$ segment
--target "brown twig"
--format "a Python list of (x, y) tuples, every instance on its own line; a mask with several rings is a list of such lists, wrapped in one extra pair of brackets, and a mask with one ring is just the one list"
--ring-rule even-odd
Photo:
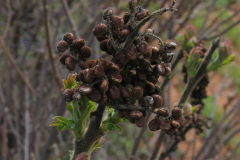
[(164, 131), (160, 131), (160, 133), (157, 139), (156, 143), (154, 147), (154, 149), (149, 159), (150, 160), (155, 160), (156, 158), (162, 143), (165, 135), (165, 132)]

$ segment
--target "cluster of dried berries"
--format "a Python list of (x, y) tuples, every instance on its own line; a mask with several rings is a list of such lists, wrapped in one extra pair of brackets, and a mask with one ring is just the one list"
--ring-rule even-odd
[[(194, 89), (191, 95), (191, 104), (194, 105), (201, 104), (199, 105), (204, 106), (204, 104), (203, 99), (207, 97), (206, 87), (208, 86), (209, 82), (209, 76), (207, 75), (201, 79)], [(204, 42), (202, 41), (195, 43), (195, 47), (193, 48), (197, 48), (200, 52), (199, 51), (200, 57), (200, 58), (204, 58), (205, 55), (207, 50), (206, 50), (204, 46)], [(187, 67), (184, 64), (182, 68), (182, 72), (184, 75), (184, 82), (187, 83), (188, 81)]]
[[(126, 43), (131, 34), (136, 32), (131, 25), (137, 23), (149, 15), (149, 11), (136, 7), (137, 3), (137, 0), (129, 0), (129, 7), (130, 11), (125, 14), (123, 18), (113, 14), (113, 8), (107, 8), (103, 13), (103, 18), (107, 24), (102, 23), (98, 24), (93, 30), (93, 34), (100, 43), (100, 49), (110, 55), (112, 55), (112, 59), (109, 62), (102, 58), (95, 60), (85, 60), (91, 56), (91, 49), (85, 46), (85, 40), (74, 40), (72, 33), (65, 33), (63, 40), (59, 42), (57, 49), (61, 52), (63, 52), (70, 48), (70, 54), (63, 54), (59, 60), (70, 70), (74, 70), (77, 63), (81, 69), (80, 73), (76, 77), (76, 81), (82, 82), (80, 87), (74, 90), (70, 89), (65, 89), (64, 94), (66, 101), (78, 100), (85, 96), (87, 96), (89, 100), (99, 103), (106, 103), (115, 105), (119, 104), (124, 105), (139, 105), (144, 109), (140, 110), (119, 110), (119, 115), (134, 123), (139, 127), (143, 127), (145, 123), (146, 110), (157, 110), (162, 106), (163, 100), (161, 96), (159, 96), (160, 90), (157, 84), (159, 76), (168, 76), (171, 72), (171, 65), (170, 63), (173, 56), (173, 52), (176, 48), (176, 44), (172, 42), (166, 44), (160, 43), (159, 47), (151, 47), (148, 43), (153, 33), (151, 29), (147, 30), (146, 34), (142, 34), (138, 33), (133, 42), (129, 44)], [(175, 116), (177, 121), (173, 120), (173, 124), (178, 128), (182, 125), (182, 118)], [(121, 48), (122, 44), (126, 44), (126, 48)]]
[(155, 119), (151, 120), (149, 123), (149, 129), (152, 131), (156, 131), (160, 129), (163, 131), (165, 131), (166, 134), (171, 135), (175, 133), (176, 129), (183, 127), (184, 123), (185, 123), (185, 119), (183, 115), (182, 114), (182, 109), (178, 107), (176, 107), (172, 109), (172, 111), (171, 116), (169, 112), (169, 111), (164, 108), (159, 108), (157, 111), (160, 116), (162, 116), (163, 117), (156, 116)]

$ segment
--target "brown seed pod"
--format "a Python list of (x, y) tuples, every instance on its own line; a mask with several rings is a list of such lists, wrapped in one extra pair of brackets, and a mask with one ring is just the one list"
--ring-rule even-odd
[(149, 15), (149, 11), (145, 9), (143, 9), (138, 12), (136, 12), (135, 16), (138, 21), (139, 21), (148, 16)]
[(85, 69), (89, 68), (87, 62), (83, 61), (79, 61), (78, 64), (81, 70), (85, 70)]
[(145, 80), (135, 80), (135, 81), (134, 85), (137, 86), (141, 86), (142, 88), (146, 88), (145, 87), (147, 83)]
[(134, 47), (136, 46), (128, 46), (125, 51), (125, 54), (127, 58), (132, 60), (136, 59), (138, 53), (136, 48)]
[(89, 68), (93, 68), (96, 64), (96, 61), (94, 60), (88, 60), (87, 63), (89, 67)]
[(158, 108), (157, 111), (157, 113), (161, 116), (166, 117), (170, 115), (168, 114), (170, 114), (168, 110), (164, 108)]
[(67, 42), (63, 40), (61, 40), (57, 45), (57, 50), (60, 52), (64, 52), (68, 49), (68, 45), (69, 46)]
[(112, 34), (114, 38), (118, 38), (120, 33), (120, 28), (116, 28), (112, 30)]
[(132, 97), (135, 99), (140, 99), (143, 95), (143, 88), (139, 86), (135, 86), (132, 91)]
[(143, 70), (137, 70), (137, 71), (136, 75), (139, 80), (145, 80), (147, 77), (147, 72)]
[(154, 69), (154, 71), (160, 74), (160, 75), (164, 75), (165, 73), (165, 66), (162, 64), (157, 64)]
[(148, 70), (149, 66), (150, 68), (151, 62), (147, 59), (142, 59), (140, 62), (139, 67), (144, 70)]
[(106, 35), (104, 36), (96, 37), (96, 38), (99, 42), (103, 42), (101, 41), (105, 40), (110, 38)]
[(179, 117), (181, 118), (175, 119), (175, 120), (180, 123), (180, 128), (184, 126), (185, 120), (184, 116)]
[(137, 45), (137, 50), (143, 55), (145, 55), (148, 51), (148, 43), (144, 41), (142, 42), (141, 43)]
[(109, 96), (111, 99), (115, 99), (119, 98), (120, 94), (120, 91), (118, 87), (114, 85), (115, 86), (111, 86), (109, 90)]
[(158, 77), (155, 76), (151, 74), (148, 74), (147, 79), (149, 81), (155, 84), (156, 83), (158, 82)]
[(96, 60), (96, 65), (100, 65), (104, 67), (104, 69), (107, 69), (106, 64), (106, 60), (103, 58), (99, 58), (101, 59)]
[[(146, 42), (150, 42), (151, 38), (150, 36), (146, 36), (144, 37), (146, 41)], [(149, 29), (146, 30), (146, 33), (153, 33), (153, 30), (149, 28)]]
[(141, 118), (135, 120), (135, 123), (137, 127), (144, 127), (146, 122), (145, 121), (145, 117), (141, 117)]
[(156, 131), (160, 129), (160, 127), (161, 121), (157, 119), (154, 119), (150, 121), (148, 125), (150, 130), (152, 131)]
[(72, 97), (74, 93), (74, 90), (72, 89), (65, 89), (63, 93), (63, 95), (64, 99), (68, 102), (71, 102), (73, 100)]
[(150, 59), (152, 55), (152, 47), (148, 46), (147, 51), (147, 53), (143, 55), (145, 59)]
[(159, 59), (159, 49), (156, 47), (152, 47), (152, 53), (151, 60), (154, 61)]
[(103, 15), (102, 16), (104, 20), (107, 20), (107, 17), (110, 16), (111, 17), (113, 13), (113, 9), (110, 7), (108, 8), (103, 11)]
[(123, 117), (123, 118), (127, 118), (127, 120), (130, 116), (130, 111), (128, 110), (123, 110), (121, 113)]
[(109, 80), (110, 78), (111, 82), (116, 83), (121, 83), (122, 81), (122, 77), (120, 73), (118, 72), (113, 72), (109, 74)]
[(160, 94), (161, 93), (161, 89), (156, 83), (155, 88), (154, 94)]
[(115, 52), (115, 50), (111, 43), (110, 39), (107, 44), (108, 51), (111, 52)]
[(63, 37), (63, 40), (70, 44), (73, 42), (74, 38), (73, 34), (71, 33), (65, 33)]
[(137, 119), (143, 117), (143, 116), (142, 112), (137, 110), (134, 110), (130, 112), (130, 116), (133, 118)]
[(146, 89), (145, 87), (147, 93), (153, 93), (155, 90), (155, 85), (151, 82), (148, 81), (146, 85)]
[(100, 23), (96, 26), (95, 27), (92, 32), (94, 33), (92, 34), (96, 37), (105, 36), (107, 33), (107, 26), (105, 24), (101, 23)]
[(86, 43), (84, 39), (77, 39), (73, 41), (71, 47), (75, 49), (80, 50)]
[(163, 102), (163, 98), (160, 96), (155, 94), (151, 96), (153, 98), (154, 102), (154, 104), (152, 106), (153, 109), (158, 108), (160, 108), (162, 106)]
[(145, 96), (147, 97), (143, 97), (138, 100), (140, 101), (138, 101), (141, 106), (147, 108), (152, 106), (154, 102), (153, 98), (150, 96)]
[(112, 59), (112, 61), (116, 63), (120, 68), (124, 68), (128, 61), (128, 59), (123, 53), (119, 52), (120, 53), (115, 54)]
[(86, 85), (83, 85), (79, 87), (79, 90), (80, 94), (84, 96), (92, 92), (92, 88), (90, 86)]
[(171, 73), (171, 68), (167, 66), (165, 66), (165, 73), (161, 76), (169, 76)]
[(174, 128), (169, 129), (171, 130), (165, 130), (165, 133), (169, 135), (173, 135), (176, 131), (176, 129)]
[(171, 42), (167, 44), (167, 48), (172, 51), (176, 50), (177, 44), (173, 42)]
[(88, 99), (94, 102), (96, 102), (100, 101), (102, 96), (100, 91), (94, 88), (93, 88), (91, 93), (90, 93), (87, 95)]
[(173, 120), (170, 121), (172, 126), (172, 127), (177, 128), (178, 128), (180, 127), (180, 123), (177, 121), (173, 119)]
[(137, 0), (130, 0), (129, 3), (129, 9), (132, 11), (134, 11), (137, 5)]
[(111, 61), (106, 64), (107, 68), (108, 69), (118, 71), (120, 70), (119, 66), (115, 63)]
[(111, 17), (111, 19), (112, 27), (116, 29), (117, 28), (122, 28), (124, 26), (124, 22), (122, 18), (118, 16), (114, 15)]
[(130, 34), (131, 33), (129, 29), (124, 29), (120, 31), (119, 36), (120, 39), (123, 40), (127, 39)]
[(176, 107), (172, 109), (172, 117), (176, 119), (180, 118), (182, 115), (182, 109), (180, 107)]
[(94, 73), (96, 78), (101, 78), (105, 75), (104, 68), (102, 65), (96, 65), (93, 69)]
[(108, 96), (104, 93), (102, 93), (101, 96), (101, 100), (97, 102), (100, 104), (103, 104), (104, 103), (108, 100)]
[(139, 60), (140, 62), (139, 58), (137, 58), (133, 60), (129, 60), (128, 64), (133, 67), (138, 67), (139, 65)]
[(84, 75), (83, 77), (84, 70), (82, 70), (82, 72), (81, 70), (79, 74), (77, 74), (76, 78), (75, 78), (77, 82), (81, 82), (80, 81), (84, 82)]
[(65, 60), (65, 65), (68, 70), (73, 71), (74, 71), (76, 67), (76, 63), (77, 63), (73, 57), (67, 57)]
[(75, 100), (79, 100), (83, 98), (83, 97), (79, 92), (75, 92), (77, 93), (74, 93), (72, 97), (74, 101)]
[(101, 41), (100, 45), (100, 49), (105, 52), (108, 52), (109, 51), (107, 45), (110, 40), (108, 39), (104, 39), (106, 40)]
[(159, 125), (160, 129), (165, 130), (170, 130), (172, 128), (171, 125), (170, 121), (161, 121), (160, 126)]
[(129, 90), (124, 87), (123, 87), (121, 88), (120, 89), (120, 90), (122, 97), (126, 98), (130, 98), (130, 96), (131, 96), (129, 91), (127, 91)]
[(71, 57), (71, 55), (67, 54), (62, 54), (60, 58), (59, 59), (62, 64), (65, 65), (65, 62), (66, 58)]
[(80, 51), (81, 56), (84, 58), (90, 58), (92, 54), (92, 50), (88, 47), (87, 46), (83, 46)]
[(124, 73), (120, 75), (122, 76), (122, 82), (125, 84), (131, 84), (132, 82), (132, 80), (130, 76)]
[(93, 82), (94, 78), (94, 73), (92, 69), (85, 69), (83, 73), (84, 81), (85, 83), (89, 83), (88, 84)]
[(135, 123), (135, 119), (130, 116), (126, 119), (128, 119), (130, 123), (134, 124)]
[(109, 83), (107, 79), (103, 79), (101, 85), (100, 84), (100, 89), (102, 92), (106, 92), (107, 91), (109, 87)]

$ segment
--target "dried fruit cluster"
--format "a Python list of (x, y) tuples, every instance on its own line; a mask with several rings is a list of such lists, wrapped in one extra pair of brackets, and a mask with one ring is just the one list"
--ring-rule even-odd
[[(103, 13), (103, 18), (106, 23), (101, 23), (95, 26), (92, 32), (96, 38), (100, 43), (100, 49), (110, 55), (112, 55), (112, 58), (109, 62), (102, 58), (95, 60), (85, 60), (91, 56), (91, 49), (85, 46), (85, 40), (74, 40), (72, 33), (66, 33), (62, 41), (59, 42), (57, 49), (61, 52), (63, 52), (70, 48), (70, 54), (63, 54), (60, 59), (61, 63), (67, 66), (65, 67), (73, 72), (77, 63), (81, 69), (80, 73), (76, 77), (76, 81), (82, 82), (81, 86), (74, 90), (70, 89), (66, 89), (64, 93), (66, 101), (78, 100), (85, 96), (90, 100), (100, 104), (104, 103), (118, 106), (119, 104), (127, 106), (134, 105), (139, 105), (142, 109), (140, 110), (132, 109), (114, 108), (119, 110), (119, 115), (134, 123), (139, 127), (143, 127), (145, 124), (146, 111), (153, 111), (161, 116), (171, 118), (171, 115), (161, 115), (163, 109), (158, 109), (162, 107), (163, 99), (159, 94), (160, 90), (157, 84), (159, 76), (168, 76), (171, 72), (171, 66), (170, 62), (173, 57), (173, 52), (176, 48), (176, 44), (173, 42), (163, 44), (160, 38), (154, 35), (152, 30), (148, 29), (145, 33), (139, 33), (135, 26), (144, 20), (149, 14), (148, 10), (138, 7), (137, 7), (137, 0), (132, 0), (128, 2), (130, 11), (125, 14), (123, 18), (113, 14), (113, 8), (107, 8)], [(181, 111), (179, 111), (179, 115), (174, 117), (171, 121), (173, 126), (177, 128), (182, 126), (184, 118), (181, 117)], [(152, 38), (155, 38), (159, 40), (159, 47), (151, 47), (148, 43)], [(171, 129), (170, 121), (166, 121), (165, 124), (169, 124), (168, 128), (161, 128), (167, 131)], [(176, 109), (171, 112), (175, 113)]]

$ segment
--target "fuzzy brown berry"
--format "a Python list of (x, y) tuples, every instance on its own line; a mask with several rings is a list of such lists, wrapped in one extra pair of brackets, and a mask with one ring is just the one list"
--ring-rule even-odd
[(150, 68), (151, 62), (147, 59), (142, 59), (140, 62), (139, 67), (144, 70), (148, 70), (149, 66)]
[(90, 58), (92, 54), (92, 50), (88, 47), (87, 46), (83, 46), (80, 51), (80, 55), (84, 58)]
[(143, 88), (139, 86), (137, 86), (133, 88), (132, 93), (132, 97), (135, 99), (140, 99), (143, 95)]
[(92, 83), (94, 78), (94, 71), (93, 73), (92, 69), (85, 69), (83, 73), (84, 81), (84, 82), (90, 84), (88, 83)]
[(150, 121), (148, 125), (150, 130), (152, 131), (156, 131), (160, 129), (160, 122), (161, 124), (160, 120), (156, 119), (154, 119)]
[(67, 58), (72, 56), (68, 54), (67, 54), (62, 54), (59, 60), (60, 60), (60, 61), (64, 66), (65, 64), (66, 57)]
[(124, 87), (123, 87), (121, 88), (120, 89), (120, 90), (122, 97), (126, 98), (130, 98), (130, 96), (131, 96), (129, 91), (127, 91), (129, 90)]
[(74, 93), (74, 90), (72, 89), (65, 89), (63, 93), (64, 98), (67, 102), (71, 102), (73, 100), (72, 97)]
[(154, 69), (155, 71), (161, 75), (164, 75), (165, 73), (165, 66), (162, 64), (157, 64)]
[(148, 16), (149, 15), (149, 11), (145, 9), (143, 9), (138, 12), (136, 12), (135, 16), (138, 21), (139, 21)]
[(96, 102), (100, 101), (102, 96), (100, 91), (94, 88), (93, 88), (91, 93), (90, 93), (87, 95), (88, 99), (94, 102)]
[(73, 41), (71, 47), (77, 50), (80, 50), (86, 43), (84, 39), (77, 39)]
[(152, 106), (153, 109), (158, 108), (160, 108), (162, 106), (163, 102), (163, 98), (160, 96), (155, 94), (155, 95), (150, 96), (153, 98), (154, 102), (154, 104)]
[(136, 46), (129, 46), (128, 48), (127, 46), (125, 53), (126, 57), (132, 60), (136, 59), (138, 53), (136, 48), (134, 47)]
[(129, 3), (129, 9), (132, 11), (134, 11), (137, 5), (137, 0), (130, 0)]
[(173, 119), (172, 121), (171, 119), (171, 123), (172, 127), (177, 128), (181, 127), (180, 126), (180, 123), (177, 121)]
[(110, 78), (111, 82), (116, 83), (121, 83), (122, 81), (122, 77), (120, 73), (118, 72), (113, 72), (109, 74), (109, 80)]
[(168, 114), (170, 114), (168, 110), (164, 108), (158, 108), (157, 113), (161, 116), (166, 117), (170, 115)]
[(143, 70), (137, 70), (137, 74), (136, 75), (139, 80), (145, 80), (147, 77), (147, 72)]
[(118, 16), (115, 15), (111, 17), (111, 19), (112, 27), (116, 29), (117, 28), (122, 28), (124, 24), (124, 22), (122, 18)]
[(79, 61), (78, 64), (81, 70), (84, 70), (90, 67), (88, 65), (87, 62), (83, 61)]
[(120, 94), (120, 91), (118, 87), (114, 85), (115, 86), (111, 86), (109, 90), (109, 95), (111, 99), (115, 99), (119, 98)]
[(83, 85), (79, 87), (79, 90), (80, 94), (84, 96), (92, 92), (92, 88), (91, 87), (86, 85)]
[(89, 68), (93, 68), (96, 64), (96, 61), (94, 60), (88, 60), (87, 63), (89, 67)]
[(112, 59), (112, 61), (116, 63), (120, 68), (124, 68), (128, 61), (128, 59), (123, 53), (119, 52), (120, 53), (115, 54)]
[(109, 51), (107, 45), (110, 40), (108, 39), (104, 39), (106, 40), (101, 41), (100, 45), (100, 49), (105, 52), (108, 52)]
[(119, 66), (115, 63), (111, 61), (106, 64), (107, 68), (107, 69), (112, 70), (119, 71), (120, 70)]
[(106, 92), (107, 91), (109, 87), (109, 83), (107, 79), (103, 79), (100, 86), (100, 90), (103, 92)]
[(133, 111), (131, 111), (130, 114), (131, 117), (137, 119), (142, 117), (143, 115), (141, 111), (135, 110)]
[(124, 29), (120, 31), (119, 36), (120, 39), (123, 40), (127, 39), (130, 34), (131, 33), (129, 29)]
[(107, 20), (107, 17), (110, 16), (111, 17), (113, 13), (113, 9), (110, 7), (108, 8), (103, 11), (103, 15), (102, 16), (104, 20)]
[(184, 116), (179, 117), (181, 118), (175, 119), (175, 120), (180, 123), (180, 128), (183, 127), (184, 123), (185, 123), (185, 119)]
[(144, 127), (146, 122), (145, 123), (145, 119), (146, 118), (142, 117), (135, 120), (135, 122), (136, 126), (139, 127)]
[(106, 62), (107, 61), (103, 58), (99, 58), (101, 59), (96, 60), (96, 65), (100, 65), (103, 66), (104, 69), (107, 69)]
[(147, 96), (145, 97), (141, 97), (143, 98), (139, 99), (139, 103), (142, 107), (146, 107), (147, 108), (152, 106), (154, 102), (153, 98), (151, 96)]
[(145, 59), (150, 59), (152, 55), (152, 47), (148, 46), (147, 51), (147, 53), (143, 55)]
[(160, 126), (159, 125), (160, 129), (165, 130), (170, 130), (172, 128), (171, 125), (170, 121), (161, 121)]
[(71, 33), (65, 33), (63, 37), (63, 40), (70, 44), (73, 42), (74, 38), (73, 34)]
[(95, 76), (95, 77), (100, 78), (101, 78), (105, 75), (104, 68), (102, 65), (97, 65), (93, 68)]
[(64, 52), (68, 49), (68, 45), (69, 46), (67, 42), (63, 40), (61, 40), (57, 45), (57, 50), (60, 52)]
[(77, 63), (73, 57), (67, 57), (65, 60), (65, 65), (68, 70), (73, 71), (74, 71), (76, 67), (76, 63)]
[(182, 115), (182, 109), (180, 107), (176, 107), (172, 109), (172, 114), (173, 118), (177, 119), (181, 117)]
[(146, 89), (145, 87), (147, 93), (153, 93), (155, 90), (155, 85), (151, 82), (148, 81), (146, 85)]
[(74, 93), (72, 97), (74, 101), (75, 100), (79, 100), (83, 98), (83, 97), (79, 92), (75, 92), (77, 93)]
[(154, 61), (159, 59), (159, 49), (156, 47), (152, 47), (152, 53), (151, 60)]
[(143, 55), (145, 55), (148, 51), (148, 46), (147, 42), (144, 41), (142, 42), (139, 44), (138, 44), (137, 48), (139, 52)]
[(122, 75), (121, 73), (122, 78), (122, 82), (125, 84), (131, 84), (132, 82), (132, 80), (130, 76), (128, 75), (123, 73)]
[(94, 33), (92, 34), (96, 37), (98, 37), (105, 36), (107, 33), (107, 26), (105, 24), (101, 23), (100, 23), (96, 26), (95, 27), (92, 32)]

